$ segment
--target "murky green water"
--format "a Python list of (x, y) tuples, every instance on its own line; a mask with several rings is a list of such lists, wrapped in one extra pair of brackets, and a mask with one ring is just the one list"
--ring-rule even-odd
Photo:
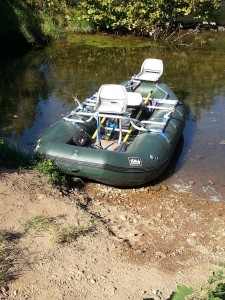
[(225, 199), (225, 55), (225, 33), (209, 34), (207, 38), (199, 38), (199, 47), (178, 49), (174, 46), (158, 44), (147, 39), (123, 37), (72, 35), (54, 43), (43, 50), (32, 51), (22, 57), (5, 56), (0, 58), (0, 131), (1, 135), (23, 147), (29, 151), (33, 151), (36, 141), (47, 127), (67, 113), (74, 107), (73, 94), (81, 100), (97, 91), (100, 85), (104, 83), (120, 83), (138, 72), (144, 59), (152, 57), (162, 59), (164, 63), (164, 73), (162, 78), (175, 92), (187, 107), (187, 122), (184, 134), (184, 141), (177, 158), (177, 162), (171, 168), (163, 182), (175, 188), (188, 190), (215, 200)]

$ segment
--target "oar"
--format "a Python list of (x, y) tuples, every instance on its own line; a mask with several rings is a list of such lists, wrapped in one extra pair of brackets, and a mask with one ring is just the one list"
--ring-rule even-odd
[(95, 139), (101, 127), (105, 121), (106, 119), (106, 117), (103, 117), (100, 123), (100, 125), (97, 121), (98, 126), (97, 124), (97, 128), (93, 135), (92, 134), (92, 139)]
[[(122, 143), (122, 144), (126, 143), (131, 133), (133, 132), (134, 128), (132, 125), (129, 131), (128, 131)], [(152, 94), (152, 92), (151, 90), (143, 103), (145, 105), (147, 104)], [(138, 113), (135, 119), (138, 120), (140, 117), (142, 113), (143, 109), (141, 108)]]

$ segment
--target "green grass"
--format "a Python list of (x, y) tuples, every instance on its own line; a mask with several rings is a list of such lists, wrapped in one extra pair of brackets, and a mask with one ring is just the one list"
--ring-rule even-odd
[(16, 253), (13, 240), (13, 234), (3, 230), (0, 230), (0, 287), (6, 285), (14, 276), (12, 269), (14, 265), (15, 258), (17, 253)]
[(82, 11), (81, 11), (77, 8), (72, 8), (70, 12), (70, 17), (67, 21), (67, 28), (66, 26), (67, 31), (72, 32), (89, 33), (90, 33), (94, 30), (93, 29), (89, 22), (88, 22), (82, 18)]
[(58, 244), (70, 243), (75, 240), (80, 236), (83, 236), (89, 234), (93, 232), (95, 228), (93, 225), (88, 224), (88, 226), (86, 223), (86, 227), (84, 224), (84, 226), (68, 225), (68, 226), (63, 228), (58, 231), (56, 231), (53, 237), (54, 242), (55, 242)]
[(35, 164), (34, 169), (43, 174), (44, 174), (47, 179), (47, 182), (53, 185), (66, 185), (66, 176), (63, 176), (60, 172), (58, 168), (52, 160), (48, 159), (44, 159), (40, 160), (37, 160)]
[(21, 222), (21, 226), (26, 234), (30, 233), (35, 234), (42, 232), (46, 232), (50, 234), (53, 241), (57, 244), (71, 243), (71, 242), (75, 241), (78, 237), (93, 233), (96, 228), (96, 220), (91, 217), (91, 216), (87, 214), (81, 213), (81, 215), (75, 217), (73, 221), (74, 222), (70, 221), (67, 225), (66, 215), (59, 215), (54, 217), (50, 217), (41, 215), (35, 216), (28, 220)]
[(69, 185), (78, 187), (78, 188), (83, 186), (83, 181), (79, 178), (73, 177), (69, 177), (61, 173), (57, 166), (52, 160), (48, 159), (40, 159), (24, 151), (15, 145), (11, 145), (5, 142), (4, 139), (0, 138), (0, 166), (10, 169), (19, 169), (26, 168), (33, 169), (40, 173), (44, 175), (48, 183), (54, 186), (65, 187), (69, 186)]
[(62, 32), (62, 28), (61, 30), (60, 26), (56, 25), (56, 23), (51, 15), (46, 13), (40, 13), (39, 17), (40, 21), (40, 28), (42, 33), (48, 41), (49, 40), (58, 38), (61, 34)]
[(36, 159), (34, 165), (34, 169), (40, 173), (44, 175), (47, 180), (48, 183), (54, 186), (56, 186), (66, 188), (74, 186), (77, 188), (81, 188), (84, 186), (84, 182), (80, 178), (71, 176), (68, 176), (62, 173), (56, 164), (52, 160), (45, 158), (43, 159)]
[(53, 225), (54, 227), (55, 219), (55, 218), (38, 215), (39, 216), (34, 216), (34, 217), (28, 220), (21, 223), (21, 225), (25, 232), (28, 232), (32, 230), (35, 233), (39, 233), (37, 232), (49, 230)]
[[(18, 0), (18, 1), (0, 1), (0, 40), (1, 50), (21, 47), (21, 48), (33, 46), (34, 47), (47, 44), (47, 42), (57, 38), (66, 31), (91, 33), (92, 29), (89, 23), (81, 18), (82, 12), (78, 10), (78, 6), (71, 6), (69, 5), (65, 8), (62, 1), (58, 2), (57, 7), (52, 1), (50, 9), (43, 0), (43, 2), (45, 9), (41, 9), (41, 5), (39, 8), (40, 0), (35, 7), (37, 8), (25, 4)], [(9, 3), (13, 2), (13, 4)]]

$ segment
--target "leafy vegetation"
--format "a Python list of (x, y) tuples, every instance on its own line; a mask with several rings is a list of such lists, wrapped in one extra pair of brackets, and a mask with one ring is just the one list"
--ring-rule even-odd
[(205, 284), (201, 286), (200, 290), (196, 290), (196, 293), (194, 293), (192, 299), (195, 300), (199, 299), (206, 300), (216, 300), (225, 299), (225, 276), (224, 272), (225, 268), (225, 264), (224, 263), (220, 263), (217, 269), (214, 271)]
[(50, 40), (57, 38), (63, 32), (67, 30), (75, 31), (83, 31), (87, 32), (91, 31), (89, 24), (78, 16), (84, 12), (79, 10), (76, 1), (56, 0), (38, 0), (40, 1), (32, 0), (6, 0), (0, 2), (0, 42), (4, 47), (5, 45), (12, 46), (19, 44), (26, 44), (31, 45), (34, 47), (44, 44)]
[(46, 176), (48, 183), (52, 184), (53, 185), (65, 185), (66, 183), (66, 177), (61, 174), (58, 168), (52, 160), (48, 159), (44, 159), (42, 160), (38, 160), (35, 165), (35, 169)]
[(69, 176), (63, 175), (60, 171), (59, 167), (51, 160), (46, 158), (42, 159), (37, 158), (34, 164), (34, 169), (43, 174), (46, 178), (48, 183), (52, 185), (61, 187), (65, 188), (71, 186), (75, 186), (79, 188), (83, 187), (84, 183), (83, 182), (80, 178), (76, 177)]
[(198, 288), (194, 289), (193, 288), (189, 288), (185, 285), (180, 285), (177, 287), (177, 291), (172, 293), (168, 300), (187, 300), (185, 299), (194, 300), (224, 300), (225, 298), (225, 276), (224, 272), (225, 268), (225, 264), (223, 263), (219, 263), (218, 268), (214, 271), (205, 284), (204, 284)]
[(164, 0), (159, 0), (129, 1), (125, 0), (121, 1), (115, 0), (87, 0), (81, 2), (80, 6), (82, 7), (84, 11), (83, 18), (89, 21), (92, 25), (94, 27), (101, 30), (107, 30), (121, 32), (127, 32), (142, 35), (160, 37), (167, 32), (173, 30), (177, 24), (177, 21), (182, 17), (190, 14), (194, 17), (202, 21), (210, 21), (214, 20), (216, 12), (220, 5), (220, 1), (216, 0), (210, 1), (194, 1), (184, 0), (186, 1), (174, 0), (170, 1)]
[(193, 288), (188, 288), (188, 287), (184, 285), (180, 285), (177, 287), (177, 291), (172, 293), (172, 294), (169, 299), (170, 300), (184, 300), (186, 296), (191, 295), (193, 292)]
[(17, 42), (25, 42), (34, 46), (45, 43), (49, 40), (58, 37), (63, 32), (67, 30), (76, 31), (90, 32), (94, 30), (101, 30), (120, 33), (130, 33), (138, 35), (153, 36), (156, 38), (164, 36), (170, 31), (174, 31), (178, 26), (178, 20), (184, 16), (191, 15), (201, 21), (213, 21), (221, 2), (220, 0), (205, 1), (199, 0), (195, 1), (183, 0), (153, 0), (136, 1), (130, 0), (86, 0), (82, 1), (70, 0), (6, 0), (0, 2), (0, 26), (1, 30), (0, 34), (2, 46), (6, 40), (11, 45)]

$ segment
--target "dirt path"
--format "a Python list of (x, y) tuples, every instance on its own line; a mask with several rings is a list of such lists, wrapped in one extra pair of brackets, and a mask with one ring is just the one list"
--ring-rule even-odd
[[(225, 202), (216, 202), (195, 198), (191, 194), (177, 193), (163, 186), (124, 190), (93, 183), (88, 183), (81, 189), (74, 188), (66, 192), (60, 191), (47, 185), (43, 177), (32, 171), (7, 171), (0, 168), (0, 229), (8, 231), (13, 233), (15, 246), (18, 251), (12, 271), (16, 277), (7, 286), (3, 286), (0, 291), (0, 299), (33, 299), (37, 300), (50, 299), (82, 300), (87, 299), (111, 299), (115, 300), (130, 299), (167, 299), (181, 282), (194, 287), (203, 282), (209, 275), (215, 263), (219, 261), (224, 261), (225, 253), (225, 221), (224, 216)], [(34, 216), (43, 216), (54, 222), (54, 226), (47, 227), (41, 231), (32, 229), (25, 231), (23, 224), (29, 220), (34, 220)], [(61, 243), (56, 243), (60, 230), (71, 226), (77, 226), (82, 234), (78, 234), (73, 242)]]

